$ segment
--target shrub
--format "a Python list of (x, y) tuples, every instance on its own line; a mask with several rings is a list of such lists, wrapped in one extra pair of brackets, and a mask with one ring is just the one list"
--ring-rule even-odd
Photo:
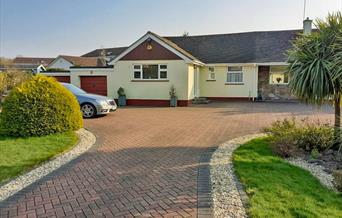
[(302, 120), (299, 122), (293, 118), (291, 119), (285, 119), (281, 121), (277, 121), (272, 124), (271, 127), (267, 128), (264, 130), (271, 138), (272, 143), (274, 152), (284, 157), (293, 156), (293, 152), (297, 152), (300, 150), (302, 150), (315, 153), (323, 151), (333, 146), (334, 142), (334, 132), (333, 128), (326, 124), (318, 122), (310, 122), (306, 119)]
[(50, 68), (46, 69), (46, 72), (64, 72), (67, 70), (60, 68)]
[(334, 142), (334, 129), (327, 124), (316, 122), (317, 123), (304, 122), (303, 125), (298, 126), (298, 139), (297, 144), (298, 146), (306, 151), (309, 151), (316, 150), (320, 152), (325, 150), (333, 146)]
[(117, 91), (118, 96), (126, 96), (124, 89), (125, 88), (120, 87)]
[(334, 184), (337, 190), (341, 192), (342, 192), (342, 170), (336, 170), (333, 172), (334, 180)]
[(271, 144), (273, 146), (271, 146), (273, 153), (274, 153), (282, 157), (286, 158), (294, 156), (299, 152), (299, 150), (294, 144), (295, 137), (293, 135), (289, 134), (283, 135), (276, 138), (272, 137)]
[(173, 84), (170, 88), (169, 92), (170, 98), (175, 98), (176, 96), (176, 89)]
[(9, 90), (10, 90), (28, 80), (31, 79), (32, 75), (32, 73), (18, 70), (12, 69), (11, 69), (6, 72), (6, 89)]
[(3, 103), (2, 112), (0, 116), (0, 120), (1, 134), (11, 136), (21, 136), (25, 137), (32, 136), (39, 136), (79, 129), (83, 124), (82, 116), (79, 105), (74, 95), (60, 84), (53, 78), (49, 78), (45, 76), (38, 75), (33, 77), (19, 86), (13, 89)]

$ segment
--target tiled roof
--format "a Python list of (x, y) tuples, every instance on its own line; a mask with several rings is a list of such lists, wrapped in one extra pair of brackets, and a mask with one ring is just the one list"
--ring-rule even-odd
[[(118, 55), (128, 48), (129, 47), (117, 47), (113, 48), (110, 48), (96, 49), (92, 51), (81, 56), (82, 57), (94, 57), (109, 56), (114, 57)], [(104, 51), (104, 55), (103, 53)]]
[(42, 64), (44, 66), (46, 66), (51, 63), (54, 59), (55, 58), (49, 58), (31, 57), (16, 57), (13, 61), (14, 65), (23, 65), (38, 66)]
[(73, 64), (75, 66), (80, 66), (97, 67), (95, 66), (101, 67), (106, 65), (106, 62), (97, 57), (83, 57), (73, 56), (61, 55), (58, 57), (61, 57)]
[[(282, 30), (280, 31), (263, 31), (226, 34), (203, 35), (195, 36), (174, 36), (162, 37), (152, 32), (148, 32), (158, 38), (184, 55), (193, 60), (205, 63), (255, 63), (278, 62), (287, 62), (286, 51), (291, 48), (291, 41), (297, 37), (301, 30)], [(106, 56), (117, 56), (129, 47), (118, 47), (116, 48), (97, 49), (82, 56), (85, 57), (100, 57), (103, 50), (106, 54)], [(110, 53), (113, 55), (108, 55)]]
[(288, 59), (285, 54), (287, 50), (291, 48), (291, 41), (297, 36), (300, 31), (298, 30), (287, 30), (283, 31), (274, 31), (254, 32), (226, 34), (194, 36), (170, 37), (163, 37), (176, 44), (183, 49), (190, 53), (204, 63), (254, 63), (277, 62), (284, 62)]

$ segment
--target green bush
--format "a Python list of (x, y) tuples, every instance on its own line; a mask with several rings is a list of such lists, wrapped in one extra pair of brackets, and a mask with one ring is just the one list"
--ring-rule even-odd
[(117, 91), (118, 96), (126, 96), (124, 88), (120, 87)]
[(322, 123), (318, 122), (310, 122), (306, 119), (298, 121), (293, 118), (291, 119), (285, 119), (281, 121), (277, 121), (272, 124), (271, 127), (267, 128), (264, 130), (271, 138), (272, 143), (274, 152), (284, 157), (291, 156), (296, 152), (300, 150), (317, 153), (325, 150), (333, 146), (334, 142), (334, 129), (327, 124)]
[(21, 136), (25, 137), (32, 136), (39, 136), (79, 129), (83, 124), (82, 116), (79, 105), (74, 95), (61, 85), (54, 78), (38, 75), (20, 85), (12, 90), (9, 95), (5, 100), (2, 106), (2, 112), (0, 116), (0, 120), (1, 134), (9, 136)]

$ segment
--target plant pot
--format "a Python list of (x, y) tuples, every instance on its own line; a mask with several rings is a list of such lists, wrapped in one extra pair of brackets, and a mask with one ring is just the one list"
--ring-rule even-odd
[(171, 97), (170, 100), (170, 107), (177, 107), (177, 98), (175, 97)]
[(126, 96), (119, 96), (118, 101), (118, 105), (121, 106), (126, 106)]

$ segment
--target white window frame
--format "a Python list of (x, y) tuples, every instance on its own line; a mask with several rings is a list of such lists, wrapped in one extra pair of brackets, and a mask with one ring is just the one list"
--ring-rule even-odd
[[(134, 80), (139, 79), (143, 78), (142, 77), (142, 65), (138, 64), (134, 64), (133, 67), (133, 78)], [(140, 73), (140, 78), (135, 78), (135, 73), (138, 72)], [(135, 66), (139, 66), (140, 68), (139, 69), (135, 69)]]
[[(168, 65), (166, 64), (133, 64), (133, 79), (136, 80), (168, 80)], [(158, 65), (158, 78), (154, 79), (144, 79), (143, 76), (143, 65)], [(166, 78), (161, 78), (160, 75), (161, 72), (166, 72)], [(140, 78), (135, 78), (134, 76), (135, 72), (139, 72), (140, 74)], [(161, 65), (165, 65), (166, 67), (166, 69), (161, 69)], [(140, 66), (140, 69), (135, 69), (135, 66)]]
[(272, 85), (288, 85), (289, 83), (289, 79), (290, 81), (289, 75), (287, 75), (288, 77), (288, 81), (286, 82), (278, 82), (280, 83), (276, 82), (273, 82), (272, 77), (273, 74), (286, 74), (286, 72), (276, 71), (272, 72), (270, 69), (269, 80), (269, 84)]
[[(168, 72), (167, 74), (168, 70), (168, 68), (167, 70), (168, 66), (166, 64), (158, 64), (158, 79), (160, 80), (164, 80), (168, 79)], [(166, 78), (161, 78), (160, 75), (161, 72), (166, 72)], [(165, 69), (161, 69), (161, 66), (163, 65), (164, 66), (165, 65), (167, 67)]]
[[(227, 68), (227, 73), (226, 84), (244, 84), (244, 80), (243, 67), (241, 66), (231, 66), (234, 67), (241, 67), (241, 70), (239, 71), (230, 71), (229, 69), (229, 65)], [(230, 74), (240, 74), (241, 72), (242, 78), (241, 76), (242, 80), (243, 81), (236, 82), (228, 81), (229, 75)]]
[(208, 79), (206, 80), (211, 81), (215, 81), (216, 80), (216, 76), (214, 67), (208, 67)]

